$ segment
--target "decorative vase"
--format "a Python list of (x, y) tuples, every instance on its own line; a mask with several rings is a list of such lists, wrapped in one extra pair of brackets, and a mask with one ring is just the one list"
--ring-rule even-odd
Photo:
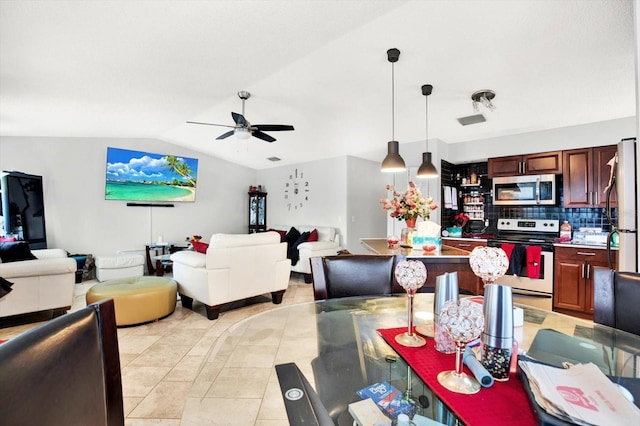
[(407, 218), (405, 221), (408, 228), (414, 228), (416, 224), (416, 218)]

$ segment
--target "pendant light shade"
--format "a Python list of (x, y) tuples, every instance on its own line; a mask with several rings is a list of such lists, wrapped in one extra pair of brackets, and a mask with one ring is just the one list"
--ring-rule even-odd
[(398, 61), (401, 52), (395, 48), (387, 50), (388, 61), (392, 64), (392, 140), (388, 142), (388, 152), (381, 165), (381, 171), (390, 173), (399, 172), (406, 170), (406, 165), (399, 153), (399, 142), (395, 140), (395, 135), (394, 120), (395, 112), (394, 103), (395, 93), (394, 85), (395, 81), (394, 76), (394, 63)]
[(405, 170), (406, 168), (405, 162), (399, 154), (399, 145), (398, 141), (388, 141), (388, 153), (382, 163), (381, 168), (382, 172), (400, 172)]
[(422, 158), (422, 163), (417, 172), (416, 176), (420, 178), (436, 178), (438, 175), (437, 169), (435, 167), (432, 162), (432, 156), (431, 152), (428, 152), (428, 97), (432, 92), (434, 86), (426, 84), (422, 86), (422, 93), (425, 97), (426, 107), (426, 152), (423, 153)]
[(438, 176), (437, 170), (432, 162), (432, 154), (429, 152), (423, 152), (422, 157), (422, 163), (419, 168), (416, 176), (422, 178), (434, 178)]

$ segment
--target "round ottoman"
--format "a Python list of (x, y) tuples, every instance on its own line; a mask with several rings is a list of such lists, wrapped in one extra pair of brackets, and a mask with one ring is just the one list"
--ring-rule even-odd
[(146, 276), (110, 280), (97, 284), (90, 288), (86, 294), (86, 300), (87, 304), (110, 298), (114, 300), (116, 322), (118, 326), (138, 324), (152, 321), (166, 316), (172, 313), (175, 309), (177, 297), (177, 282), (170, 278)]

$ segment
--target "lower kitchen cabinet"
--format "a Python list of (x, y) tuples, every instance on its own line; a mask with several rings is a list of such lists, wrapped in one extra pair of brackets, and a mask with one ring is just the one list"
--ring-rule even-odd
[(487, 240), (464, 239), (460, 239), (444, 238), (442, 240), (443, 244), (453, 247), (468, 251), (472, 251), (475, 247), (480, 246), (487, 246)]
[[(607, 251), (599, 248), (555, 247), (553, 310), (559, 312), (586, 319), (592, 319), (594, 308), (594, 292), (593, 277), (595, 268), (608, 268)], [(613, 251), (612, 260), (615, 269), (617, 263), (617, 252)]]
[[(481, 279), (476, 276), (470, 268), (467, 260), (465, 266), (466, 267), (456, 271), (458, 272), (458, 282), (460, 291), (465, 290), (476, 295), (484, 295), (484, 285)], [(471, 252), (475, 247), (488, 245), (486, 240), (450, 238), (442, 238), (442, 244)], [(431, 265), (427, 264), (428, 274), (435, 274), (434, 277), (445, 272), (454, 272), (450, 265), (444, 265), (446, 269), (438, 270)]]

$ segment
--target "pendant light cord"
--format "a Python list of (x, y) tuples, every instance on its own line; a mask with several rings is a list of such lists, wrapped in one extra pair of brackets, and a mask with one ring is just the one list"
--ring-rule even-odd
[(395, 141), (395, 124), (394, 120), (395, 114), (395, 86), (394, 81), (395, 83), (394, 70), (395, 65), (392, 61), (392, 89), (391, 94), (392, 100), (391, 104), (392, 104), (392, 136), (392, 141)]
[(425, 131), (426, 137), (426, 152), (430, 151), (428, 149), (428, 96), (425, 96), (425, 118), (426, 118), (425, 122), (425, 126), (426, 132)]

